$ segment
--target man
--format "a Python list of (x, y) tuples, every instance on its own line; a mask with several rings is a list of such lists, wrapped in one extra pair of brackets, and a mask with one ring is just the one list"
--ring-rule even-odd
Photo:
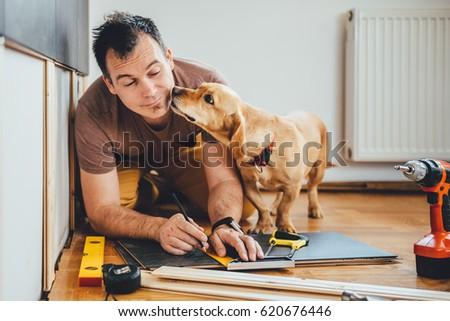
[[(220, 257), (226, 255), (226, 245), (233, 247), (242, 259), (253, 261), (264, 256), (260, 246), (251, 238), (238, 230), (233, 223), (240, 221), (243, 210), (243, 194), (239, 178), (230, 162), (229, 151), (218, 142), (207, 143), (203, 148), (210, 157), (203, 160), (203, 166), (193, 166), (192, 162), (178, 162), (182, 155), (190, 155), (200, 129), (172, 112), (170, 106), (172, 89), (175, 85), (194, 88), (205, 82), (224, 82), (218, 74), (209, 68), (186, 60), (174, 59), (171, 49), (165, 47), (158, 29), (150, 19), (118, 12), (107, 17), (106, 22), (95, 30), (93, 49), (103, 75), (92, 84), (80, 100), (78, 105), (75, 124), (77, 152), (81, 170), (80, 175), (84, 202), (89, 220), (93, 228), (99, 232), (112, 237), (148, 238), (158, 241), (167, 252), (177, 255), (186, 254), (195, 248), (211, 246)], [(192, 220), (188, 220), (180, 213), (167, 217), (143, 214), (135, 209), (139, 200), (155, 199), (161, 190), (156, 183), (162, 179), (171, 183), (169, 189), (180, 191), (189, 201), (206, 211), (214, 228), (208, 241), (203, 229)], [(152, 183), (153, 194), (149, 195), (137, 195), (140, 191), (138, 187), (142, 177)]]

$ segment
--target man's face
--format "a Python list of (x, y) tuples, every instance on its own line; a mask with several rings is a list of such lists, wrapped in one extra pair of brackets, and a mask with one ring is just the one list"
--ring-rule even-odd
[(165, 115), (168, 110), (171, 97), (171, 92), (174, 85), (174, 81), (172, 71), (174, 65), (172, 53), (169, 48), (164, 54), (156, 41), (148, 35), (143, 34), (139, 36), (137, 44), (129, 56), (124, 59), (119, 59), (111, 48), (108, 50), (106, 56), (106, 66), (111, 79), (103, 78), (110, 92), (118, 96), (126, 107), (140, 115), (150, 122), (156, 120)]

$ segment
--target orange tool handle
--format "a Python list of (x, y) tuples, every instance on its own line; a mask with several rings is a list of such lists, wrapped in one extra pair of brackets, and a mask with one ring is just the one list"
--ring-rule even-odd
[(432, 233), (441, 233), (450, 232), (450, 202), (449, 198), (450, 180), (450, 163), (443, 161), (436, 161), (440, 164), (442, 171), (442, 176), (440, 182), (434, 186), (430, 187), (422, 187), (423, 190), (427, 192), (427, 199), (430, 206), (430, 220)]

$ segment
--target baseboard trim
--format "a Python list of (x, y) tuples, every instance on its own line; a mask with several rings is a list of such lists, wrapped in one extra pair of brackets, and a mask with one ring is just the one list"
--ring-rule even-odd
[(324, 191), (378, 191), (382, 192), (387, 191), (410, 192), (422, 192), (418, 186), (415, 182), (397, 182), (375, 181), (372, 182), (325, 182), (319, 185), (319, 190)]

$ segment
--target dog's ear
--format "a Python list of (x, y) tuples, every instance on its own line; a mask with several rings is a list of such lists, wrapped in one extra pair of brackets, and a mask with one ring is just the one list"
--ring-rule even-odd
[(236, 158), (245, 156), (243, 149), (246, 140), (245, 129), (245, 120), (242, 114), (239, 111), (231, 115), (233, 122), (233, 127), (230, 132), (230, 140), (233, 156)]
[(233, 142), (237, 142), (242, 145), (245, 141), (245, 120), (243, 116), (240, 112), (236, 112), (230, 116), (232, 124), (230, 132), (230, 141)]

